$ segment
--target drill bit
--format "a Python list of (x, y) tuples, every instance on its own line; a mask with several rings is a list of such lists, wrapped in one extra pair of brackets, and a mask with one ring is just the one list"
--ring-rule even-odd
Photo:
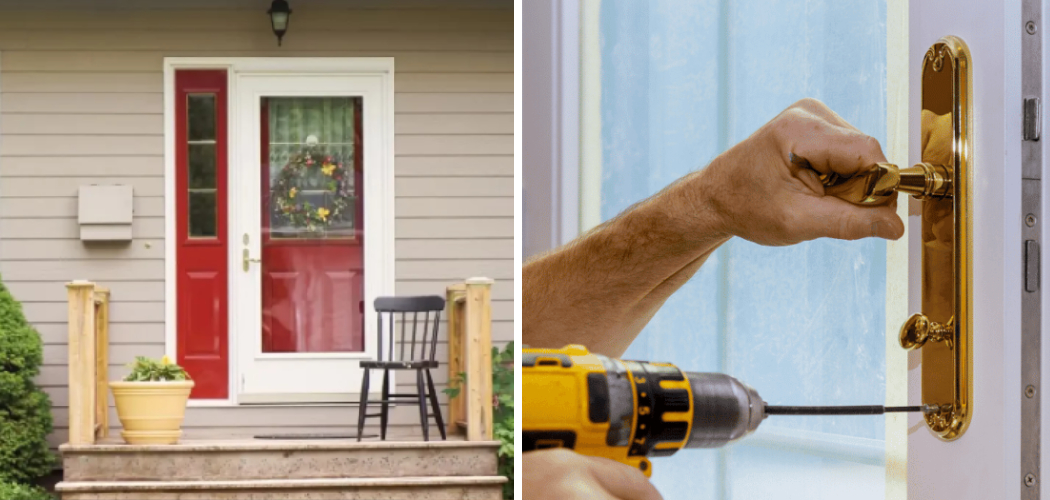
[(853, 406), (781, 406), (767, 405), (764, 412), (768, 415), (878, 415), (893, 412), (919, 412), (930, 413), (938, 410), (937, 405), (905, 406), (888, 406), (875, 405)]

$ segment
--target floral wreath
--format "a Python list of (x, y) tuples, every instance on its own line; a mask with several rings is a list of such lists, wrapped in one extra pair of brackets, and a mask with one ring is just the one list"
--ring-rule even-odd
[[(338, 157), (313, 151), (302, 151), (292, 155), (271, 185), (271, 210), (278, 220), (294, 227), (313, 232), (326, 229), (335, 221), (341, 220), (346, 208), (353, 204), (353, 198), (349, 175), (342, 162)], [(319, 172), (322, 177), (321, 185), (328, 190), (328, 206), (316, 206), (298, 196), (309, 180), (317, 178)]]

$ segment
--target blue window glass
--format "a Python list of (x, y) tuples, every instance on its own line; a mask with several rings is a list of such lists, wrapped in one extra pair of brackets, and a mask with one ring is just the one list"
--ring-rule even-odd
[[(603, 0), (600, 13), (602, 160), (601, 214), (605, 220), (691, 171), (704, 166), (725, 149), (742, 140), (799, 98), (816, 97), (864, 133), (886, 140), (886, 0), (657, 0), (651, 1)], [(691, 281), (669, 300), (627, 352), (626, 358), (673, 362), (686, 370), (726, 372), (754, 387), (771, 405), (882, 404), (885, 399), (885, 241), (873, 239), (847, 242), (823, 239), (790, 247), (770, 248), (734, 238), (715, 253)], [(885, 486), (884, 421), (882, 416), (844, 417), (769, 417), (754, 437), (721, 450), (682, 450), (672, 457), (654, 460), (653, 480), (666, 498), (731, 499), (769, 498), (798, 499), (838, 498), (846, 490), (853, 499), (883, 499)]]

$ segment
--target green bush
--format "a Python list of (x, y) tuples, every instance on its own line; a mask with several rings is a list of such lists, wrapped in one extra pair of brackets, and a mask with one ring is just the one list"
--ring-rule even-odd
[[(508, 500), (513, 499), (514, 485), (514, 389), (515, 389), (513, 364), (514, 360), (514, 342), (508, 342), (502, 351), (496, 347), (492, 347), (493, 399), (493, 437), (502, 443), (498, 451), (498, 473), (508, 478), (503, 488), (503, 499)], [(441, 391), (453, 398), (459, 395), (466, 380), (466, 374), (461, 372), (449, 382), (449, 387)]]
[(24, 485), (18, 483), (0, 482), (0, 500), (53, 500), (53, 497), (43, 489), (38, 487)]
[(515, 426), (514, 413), (515, 404), (514, 395), (515, 386), (514, 379), (515, 374), (513, 366), (514, 360), (514, 342), (509, 342), (502, 352), (493, 347), (493, 369), (494, 423), (494, 437), (501, 442), (499, 453), (499, 473), (507, 477), (508, 481), (503, 488), (503, 497), (507, 500), (513, 499), (514, 493), (514, 430)]
[[(50, 472), (54, 462), (46, 439), (52, 428), (51, 406), (49, 397), (33, 384), (33, 378), (38, 374), (42, 359), (41, 339), (36, 331), (25, 319), (21, 306), (0, 282), (0, 483), (31, 483)], [(9, 498), (0, 493), (0, 499)], [(7, 491), (15, 491), (9, 485)]]
[(23, 484), (7, 482), (0, 482), (0, 500), (54, 500), (52, 496), (44, 489), (34, 486), (28, 486)]

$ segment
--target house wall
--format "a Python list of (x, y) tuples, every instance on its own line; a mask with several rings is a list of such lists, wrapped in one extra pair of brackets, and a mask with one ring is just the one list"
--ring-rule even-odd
[[(53, 399), (55, 421), (52, 446), (65, 442), (68, 422), (66, 281), (88, 279), (112, 288), (110, 378), (122, 375), (135, 355), (160, 356), (164, 353), (164, 157), (162, 61), (165, 56), (395, 56), (396, 294), (442, 294), (445, 286), (469, 276), (493, 276), (493, 337), (499, 344), (513, 339), (513, 12), (509, 1), (458, 7), (354, 10), (335, 8), (331, 2), (296, 4), (283, 48), (278, 48), (262, 6), (251, 10), (44, 12), (4, 12), (0, 17), (0, 274), (44, 339), (44, 366), (38, 380)], [(276, 431), (315, 432), (346, 431), (356, 425), (356, 408), (332, 405), (304, 407), (257, 406), (228, 408), (190, 407), (185, 423), (187, 437), (229, 437)], [(76, 192), (82, 184), (132, 184), (135, 195), (134, 242), (122, 245), (86, 246), (77, 239)], [(393, 434), (419, 436), (418, 409), (401, 406), (392, 415)], [(440, 391), (448, 380), (445, 366), (435, 372)], [(440, 357), (447, 359), (443, 328)]]

